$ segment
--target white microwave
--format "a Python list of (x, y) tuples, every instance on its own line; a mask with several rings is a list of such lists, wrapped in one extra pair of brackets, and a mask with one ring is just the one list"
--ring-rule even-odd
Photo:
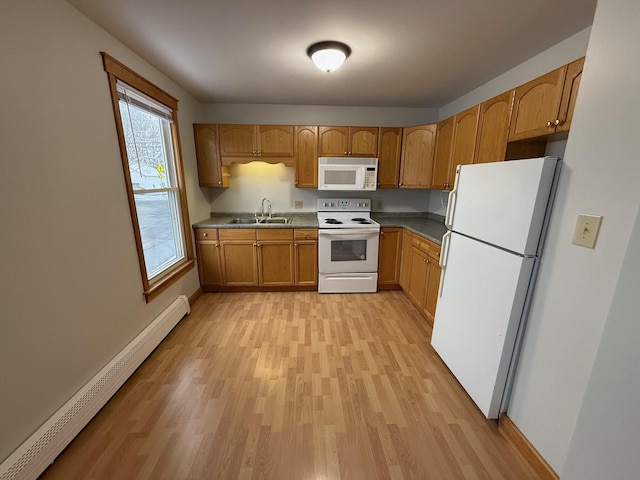
[(318, 157), (318, 190), (339, 191), (375, 191), (377, 187), (378, 158), (333, 157)]

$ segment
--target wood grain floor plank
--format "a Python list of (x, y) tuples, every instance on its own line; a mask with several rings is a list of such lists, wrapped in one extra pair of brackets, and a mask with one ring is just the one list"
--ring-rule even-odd
[(371, 294), (319, 294), (315, 292), (259, 292), (203, 294), (193, 306), (192, 310), (42, 476), (42, 480), (71, 479), (256, 479), (279, 480), (469, 479), (522, 480), (535, 478), (498, 433), (495, 424), (485, 419), (429, 345), (431, 327), (400, 291)]

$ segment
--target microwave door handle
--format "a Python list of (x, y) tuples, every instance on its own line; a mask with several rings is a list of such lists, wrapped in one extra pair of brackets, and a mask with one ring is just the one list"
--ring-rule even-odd
[(366, 169), (364, 168), (359, 169), (361, 176), (361, 182), (360, 188), (363, 189), (365, 188), (366, 176)]

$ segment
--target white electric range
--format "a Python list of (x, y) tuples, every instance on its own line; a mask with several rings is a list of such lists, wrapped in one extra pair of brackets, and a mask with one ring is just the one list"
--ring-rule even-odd
[(318, 266), (319, 272), (318, 293), (371, 293), (377, 291), (377, 277), (380, 225), (370, 218), (371, 206), (371, 199), (351, 199), (330, 198), (326, 199), (318, 199)]

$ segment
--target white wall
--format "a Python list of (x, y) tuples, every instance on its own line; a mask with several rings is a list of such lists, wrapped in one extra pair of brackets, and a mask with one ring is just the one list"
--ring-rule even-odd
[(585, 55), (591, 29), (589, 27), (575, 34), (564, 41), (544, 51), (501, 75), (444, 106), (439, 111), (439, 120), (442, 120), (529, 81), (545, 73), (549, 72)]
[(439, 109), (421, 108), (358, 107), (342, 106), (238, 104), (204, 104), (200, 122), (205, 123), (252, 123), (308, 125), (336, 125), (400, 127), (433, 123), (437, 121)]
[[(638, 132), (640, 57), (640, 31), (637, 27), (640, 5), (636, 0), (600, 0), (597, 7), (574, 117), (564, 156), (565, 161), (558, 192), (511, 403), (508, 415), (557, 472), (562, 473), (579, 412), (609, 312), (640, 201), (640, 172)], [(617, 443), (601, 439), (603, 447), (598, 456), (587, 461), (586, 456), (595, 452), (583, 441), (591, 421), (597, 430), (602, 423), (600, 419), (586, 417), (597, 408), (601, 415), (619, 416), (637, 424), (637, 400), (632, 408), (625, 397), (630, 385), (612, 393), (607, 409), (593, 403), (605, 387), (600, 380), (606, 375), (618, 376), (621, 372), (610, 370), (605, 373), (601, 370), (616, 365), (607, 359), (625, 327), (619, 325), (619, 312), (625, 307), (632, 307), (627, 296), (621, 294), (609, 318), (618, 330), (604, 335), (602, 364), (594, 372), (593, 390), (583, 414), (583, 424), (577, 435), (570, 471), (576, 473), (574, 462), (585, 460), (585, 465), (602, 461), (610, 466), (605, 478), (632, 478), (620, 473), (612, 460), (618, 458)], [(570, 244), (578, 213), (589, 213), (604, 216), (596, 248), (592, 250)], [(626, 373), (637, 379), (640, 374), (637, 362), (628, 364)], [(624, 276), (620, 289), (625, 288), (630, 277)], [(625, 461), (637, 465), (637, 455)], [(629, 327), (628, 335), (636, 333), (636, 327)], [(617, 383), (622, 387), (625, 379), (618, 377)]]
[(2, 111), (0, 118), (1, 171), (0, 180), (0, 266), (0, 457), (2, 461), (181, 293), (191, 295), (199, 286), (195, 269), (147, 305), (144, 300), (106, 74), (99, 53), (103, 49), (179, 99), (179, 115), (191, 220), (207, 216), (210, 204), (206, 193), (198, 189), (192, 126), (201, 105), (62, 0), (3, 0), (0, 18), (0, 48)]
[(640, 444), (640, 416), (637, 409), (640, 404), (640, 376), (637, 369), (640, 364), (640, 349), (637, 344), (640, 337), (640, 323), (637, 316), (640, 311), (640, 296), (637, 289), (640, 284), (640, 211), (636, 218), (635, 226), (623, 261), (623, 265), (594, 365), (581, 408), (562, 475), (562, 480), (598, 480), (602, 479), (623, 480), (638, 478), (640, 470), (640, 456), (637, 449)]

